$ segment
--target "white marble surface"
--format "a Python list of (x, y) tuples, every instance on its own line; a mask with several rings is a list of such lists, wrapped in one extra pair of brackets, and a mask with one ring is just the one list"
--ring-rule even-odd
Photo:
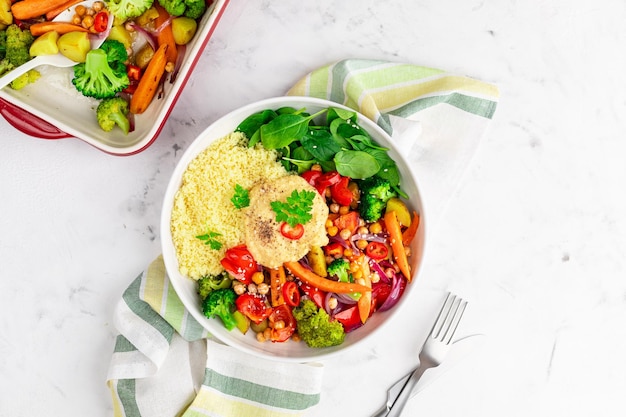
[[(497, 1), (318, 0), (314, 2), (232, 0), (159, 139), (143, 153), (129, 157), (112, 157), (76, 140), (47, 141), (26, 137), (0, 119), (0, 392), (1, 416), (111, 416), (110, 398), (104, 382), (115, 335), (111, 320), (113, 306), (129, 282), (160, 252), (158, 223), (161, 201), (168, 178), (184, 148), (215, 118), (250, 101), (283, 94), (301, 75), (332, 61), (348, 57), (388, 59), (440, 68), (498, 84), (502, 97), (493, 123), (432, 240), (422, 277), (432, 288), (450, 288), (472, 301), (464, 330), (486, 333), (486, 341), (472, 355), (430, 385), (409, 403), (405, 415), (452, 416), (623, 416), (626, 411), (623, 395), (626, 390), (626, 230), (624, 188), (626, 180), (626, 53), (626, 4), (621, 0)], [(388, 330), (407, 337), (386, 338), (364, 345), (350, 357), (328, 361), (321, 403), (312, 416), (367, 416), (382, 404), (385, 388), (415, 362), (415, 341), (410, 336), (411, 317), (404, 317)]]

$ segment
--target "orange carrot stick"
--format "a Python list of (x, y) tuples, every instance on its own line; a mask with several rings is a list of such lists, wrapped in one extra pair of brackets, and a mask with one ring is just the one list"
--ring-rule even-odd
[(168, 48), (168, 44), (164, 44), (159, 47), (150, 61), (133, 94), (130, 101), (130, 112), (134, 114), (139, 114), (144, 112), (150, 104), (158, 88), (161, 79), (165, 71), (165, 67), (167, 63), (166, 52)]
[(70, 23), (64, 22), (41, 22), (30, 25), (30, 30), (31, 34), (36, 37), (44, 34), (48, 32), (55, 31), (61, 35), (67, 33), (77, 31), (83, 32), (87, 32), (89, 30), (81, 26)]
[(384, 218), (384, 222), (387, 230), (390, 236), (390, 242), (394, 258), (402, 274), (406, 277), (408, 281), (411, 281), (410, 267), (408, 263), (408, 259), (405, 251), (402, 238), (401, 227), (395, 211), (390, 211), (385, 213)]
[[(168, 44), (167, 57), (168, 62), (176, 63), (178, 54), (177, 46), (174, 40), (171, 23), (159, 30), (157, 37), (157, 45)], [(153, 6), (159, 14), (155, 20), (155, 26), (159, 28), (171, 17), (165, 9), (156, 1)]]
[(25, 20), (41, 16), (63, 4), (67, 0), (21, 0), (12, 4), (11, 9), (14, 18), (21, 20)]
[[(366, 292), (361, 294), (361, 296), (357, 302), (360, 318), (362, 323), (366, 322), (370, 315), (371, 306), (372, 300), (372, 296), (371, 292)], [(365, 256), (361, 255), (357, 261), (360, 267), (363, 274), (364, 285), (371, 289), (372, 285), (370, 277), (370, 270), (368, 262), (365, 260)]]
[(52, 20), (57, 16), (63, 12), (70, 8), (76, 4), (81, 2), (84, 0), (68, 0), (70, 1), (65, 1), (65, 2), (54, 9), (51, 10), (45, 13), (46, 20)]
[(402, 233), (402, 240), (404, 245), (407, 246), (411, 243), (417, 232), (420, 221), (420, 216), (414, 210), (411, 223), (409, 227)]
[(322, 291), (340, 293), (352, 293), (356, 292), (361, 293), (365, 293), (371, 291), (371, 289), (365, 286), (353, 283), (348, 283), (335, 281), (321, 277), (303, 266), (297, 262), (286, 262), (284, 265), (287, 269), (303, 282), (312, 286), (316, 287)]
[(280, 266), (280, 267), (274, 269), (270, 269), (270, 287), (271, 303), (272, 307), (276, 307), (285, 303), (282, 289), (283, 285), (286, 281), (286, 277), (284, 267)]

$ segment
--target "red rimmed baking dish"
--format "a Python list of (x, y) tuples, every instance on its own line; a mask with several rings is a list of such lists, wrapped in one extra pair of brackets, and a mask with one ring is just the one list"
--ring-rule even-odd
[(230, 0), (214, 0), (201, 20), (195, 37), (185, 48), (185, 58), (173, 83), (165, 81), (163, 97), (154, 100), (145, 113), (135, 116), (135, 129), (127, 135), (117, 128), (110, 132), (105, 132), (98, 126), (95, 116), (95, 111), (98, 101), (83, 96), (71, 85), (72, 68), (54, 68), (45, 66), (38, 68), (42, 75), (38, 81), (20, 90), (14, 90), (9, 87), (0, 90), (0, 114), (16, 129), (28, 135), (43, 139), (77, 138), (109, 154), (123, 156), (136, 154), (146, 149), (156, 140), (174, 106), (201, 54), (207, 44), (225, 9)]

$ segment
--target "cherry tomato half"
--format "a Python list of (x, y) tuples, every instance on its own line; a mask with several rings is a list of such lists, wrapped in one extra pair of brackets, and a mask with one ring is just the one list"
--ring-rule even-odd
[(330, 172), (323, 173), (320, 177), (316, 179), (316, 186), (325, 188), (333, 185), (339, 182), (342, 178), (340, 174), (336, 171), (328, 171)]
[(107, 12), (102, 11), (97, 13), (94, 17), (94, 22), (93, 26), (94, 30), (98, 33), (101, 33), (107, 30), (109, 16)]
[(258, 265), (245, 245), (241, 245), (228, 249), (225, 254), (225, 257), (221, 260), (221, 264), (228, 273), (236, 279), (246, 284), (250, 284), (252, 275), (258, 270)]
[[(285, 304), (272, 308), (269, 317), (269, 326), (271, 330), (270, 336), (271, 342), (283, 342), (289, 339), (295, 331), (296, 327), (296, 322), (291, 310), (292, 309)], [(282, 325), (278, 326), (276, 325), (282, 321)]]
[(248, 292), (237, 297), (236, 302), (237, 310), (239, 311), (252, 321), (258, 324), (268, 317), (271, 312), (271, 308), (267, 307), (263, 298), (253, 295)]
[(300, 303), (300, 294), (297, 285), (294, 281), (288, 281), (283, 284), (282, 289), (284, 299), (287, 304), (292, 307), (297, 307)]
[(296, 224), (296, 226), (292, 228), (286, 221), (281, 224), (280, 230), (281, 234), (288, 239), (293, 240), (297, 240), (301, 238), (304, 233), (304, 228), (302, 224)]
[(383, 243), (379, 242), (370, 242), (366, 247), (365, 251), (366, 255), (375, 260), (385, 259), (388, 255), (388, 249)]

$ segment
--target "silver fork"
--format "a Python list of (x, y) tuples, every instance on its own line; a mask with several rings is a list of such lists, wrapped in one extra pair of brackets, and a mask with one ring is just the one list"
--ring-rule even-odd
[(453, 294), (449, 293), (440, 311), (437, 319), (423, 347), (419, 354), (419, 366), (407, 377), (402, 379), (407, 381), (396, 395), (398, 396), (391, 395), (391, 390), (386, 404), (373, 417), (396, 417), (400, 416), (403, 409), (411, 395), (414, 388), (424, 372), (428, 369), (436, 367), (442, 363), (449, 349), (453, 337), (467, 305), (467, 302)]

